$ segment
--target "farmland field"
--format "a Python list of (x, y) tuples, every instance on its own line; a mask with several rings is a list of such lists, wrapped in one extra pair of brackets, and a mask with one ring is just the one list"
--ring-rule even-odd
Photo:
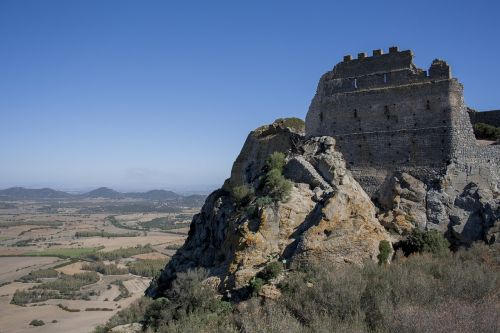
[[(0, 206), (0, 332), (91, 332), (95, 326), (102, 324), (115, 313), (143, 295), (151, 279), (164, 265), (186, 238), (191, 217), (199, 211), (199, 207), (184, 207), (174, 206), (155, 211), (149, 203), (145, 212), (138, 211), (145, 203), (137, 200), (87, 199), (88, 200), (62, 202), (46, 201), (23, 201), (7, 202)], [(34, 327), (29, 325), (34, 320), (41, 320), (45, 325)]]

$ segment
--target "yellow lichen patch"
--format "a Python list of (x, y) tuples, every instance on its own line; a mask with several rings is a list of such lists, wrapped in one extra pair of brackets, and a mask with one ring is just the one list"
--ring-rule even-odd
[(260, 215), (260, 228), (262, 228), (266, 226), (267, 222), (267, 215), (264, 213)]

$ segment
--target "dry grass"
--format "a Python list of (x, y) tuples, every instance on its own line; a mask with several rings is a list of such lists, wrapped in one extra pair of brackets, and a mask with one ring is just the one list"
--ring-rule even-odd
[(418, 254), (393, 260), (391, 264), (379, 265), (369, 261), (362, 267), (347, 264), (330, 266), (326, 263), (301, 267), (289, 273), (281, 285), (282, 297), (276, 301), (253, 298), (233, 305), (220, 301), (219, 297), (200, 283), (207, 276), (198, 270), (179, 275), (172, 288), (163, 298), (135, 309), (136, 313), (126, 315), (136, 321), (142, 317), (151, 332), (261, 332), (326, 332), (416, 332), (500, 332), (500, 248), (477, 245), (469, 250), (435, 256), (428, 254)]

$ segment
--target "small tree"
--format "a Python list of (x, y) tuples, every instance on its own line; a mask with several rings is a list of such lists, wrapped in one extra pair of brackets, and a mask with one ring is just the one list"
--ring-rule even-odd
[(293, 185), (291, 181), (286, 179), (282, 174), (280, 170), (276, 169), (272, 169), (267, 173), (264, 185), (264, 189), (266, 193), (270, 196), (276, 201), (285, 201), (288, 199), (291, 189)]
[(415, 228), (405, 241), (402, 242), (402, 248), (406, 255), (408, 255), (416, 252), (420, 253), (427, 252), (437, 255), (443, 255), (448, 253), (450, 244), (439, 231), (435, 230), (422, 231), (416, 228)]
[(392, 253), (392, 247), (390, 242), (386, 240), (382, 240), (379, 244), (379, 253), (377, 257), (379, 262), (379, 264), (383, 264), (387, 263), (391, 253)]

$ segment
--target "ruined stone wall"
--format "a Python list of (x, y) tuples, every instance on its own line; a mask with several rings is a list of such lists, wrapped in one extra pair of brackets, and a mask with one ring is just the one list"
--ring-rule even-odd
[(470, 120), (473, 125), (477, 123), (483, 123), (498, 127), (500, 127), (500, 110), (494, 110), (490, 111), (474, 112), (469, 112)]
[(412, 63), (413, 55), (411, 51), (399, 51), (395, 48), (391, 48), (389, 54), (382, 54), (380, 50), (375, 50), (372, 57), (368, 57), (363, 53), (359, 54), (357, 59), (353, 60), (348, 56), (332, 70), (322, 77), (306, 118), (306, 136), (334, 136), (337, 140), (338, 148), (343, 154), (355, 176), (369, 193), (374, 192), (389, 172), (396, 170), (405, 170), (422, 179), (431, 178), (445, 170), (446, 166), (454, 160), (474, 159), (476, 155), (475, 140), (467, 111), (463, 99), (463, 86), (455, 79), (451, 78), (450, 68), (444, 61), (435, 60), (428, 72), (419, 69)]

